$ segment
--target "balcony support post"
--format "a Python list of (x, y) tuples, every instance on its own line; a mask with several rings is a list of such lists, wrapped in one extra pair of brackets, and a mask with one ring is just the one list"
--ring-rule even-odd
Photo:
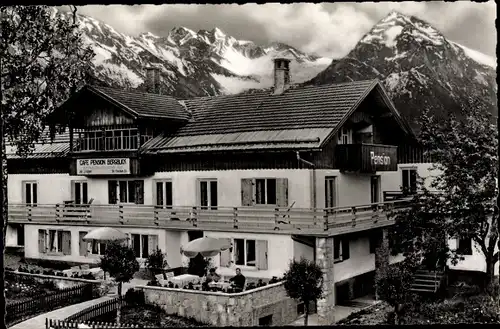
[(275, 217), (274, 215), (275, 222), (275, 226), (274, 230), (279, 230), (279, 208), (275, 208)]
[(317, 306), (318, 324), (323, 325), (330, 325), (335, 322), (335, 298), (334, 263), (333, 254), (334, 256), (334, 237), (317, 237), (315, 243), (316, 262), (322, 270), (323, 276), (323, 298), (317, 301)]
[[(389, 249), (388, 232), (388, 228), (382, 229), (381, 240), (378, 241), (378, 246), (375, 252), (375, 269), (376, 275), (385, 267), (390, 265), (389, 256), (390, 251)], [(377, 290), (375, 286), (375, 297), (377, 301), (379, 299), (379, 295)]]
[(192, 225), (195, 227), (197, 227), (197, 207), (192, 207), (191, 216)]
[(237, 229), (238, 227), (238, 209), (239, 208), (235, 207), (233, 209), (233, 227)]
[(158, 226), (159, 224), (159, 212), (157, 207), (155, 205), (154, 210), (154, 224)]
[(328, 231), (329, 221), (329, 216), (328, 211), (329, 210), (325, 209), (323, 211), (323, 219), (324, 231)]
[(119, 204), (119, 220), (122, 225), (124, 222), (124, 214), (123, 205), (121, 204)]
[(32, 221), (32, 208), (29, 204), (28, 206), (28, 210), (27, 208), (28, 212), (28, 221)]
[(56, 221), (59, 222), (60, 222), (61, 218), (61, 212), (60, 214), (61, 210), (59, 202), (57, 205), (56, 203), (55, 209), (56, 207), (55, 211), (56, 209)]
[(356, 207), (352, 206), (354, 207), (351, 207), (352, 215), (353, 215), (352, 222), (352, 226), (355, 227), (356, 225), (356, 218), (357, 218), (356, 214), (357, 210)]

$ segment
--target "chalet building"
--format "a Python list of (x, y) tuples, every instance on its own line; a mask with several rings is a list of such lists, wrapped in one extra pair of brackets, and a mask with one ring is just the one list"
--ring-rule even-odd
[(57, 135), (54, 141), (37, 144), (33, 153), (25, 159), (17, 156), (14, 148), (9, 147), (9, 224), (6, 246), (24, 246), (25, 258), (82, 263), (96, 263), (104, 250), (104, 245), (83, 243), (82, 236), (98, 226), (114, 226), (129, 234), (131, 244), (141, 262), (157, 247), (167, 252), (168, 264), (173, 268), (185, 265), (187, 260), (180, 254), (180, 246), (195, 238), (205, 236), (230, 239), (233, 247), (212, 259), (222, 275), (233, 275), (235, 265), (248, 277), (270, 278), (284, 273), (291, 259), (303, 257), (316, 260), (325, 270), (325, 300), (318, 302), (318, 315), (328, 321), (329, 309), (342, 300), (373, 293), (373, 277), (381, 259), (394, 263), (401, 258), (374, 254), (377, 246), (387, 242), (387, 226), (394, 224), (386, 215), (388, 210), (406, 206), (404, 201), (388, 201), (395, 191), (415, 192), (417, 174), (426, 176), (431, 165), (425, 161), (409, 126), (395, 108), (379, 81), (371, 80), (319, 86), (297, 87), (290, 85), (289, 60), (275, 59), (275, 86), (273, 90), (179, 101), (169, 96), (158, 94), (159, 70), (151, 67), (147, 75), (151, 93), (139, 93), (104, 87), (86, 85), (52, 114), (50, 121), (69, 127), (65, 133)]

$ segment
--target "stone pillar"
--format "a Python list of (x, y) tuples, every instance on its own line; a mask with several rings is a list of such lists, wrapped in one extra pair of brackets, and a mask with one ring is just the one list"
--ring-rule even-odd
[[(378, 245), (375, 252), (375, 276), (383, 266), (389, 266), (389, 255), (390, 255), (388, 235), (388, 229), (383, 227), (382, 231), (381, 238), (378, 242)], [(377, 301), (379, 298), (376, 287), (375, 288), (375, 297)]]
[(335, 293), (334, 270), (333, 247), (334, 245), (332, 236), (327, 238), (316, 238), (316, 263), (322, 268), (323, 274), (323, 299), (317, 301), (317, 306), (318, 324), (323, 325), (330, 325), (334, 323), (335, 319)]

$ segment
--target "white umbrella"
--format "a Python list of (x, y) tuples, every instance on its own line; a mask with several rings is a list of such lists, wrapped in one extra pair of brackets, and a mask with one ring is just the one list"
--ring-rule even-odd
[(221, 252), (221, 251), (229, 249), (232, 246), (228, 240), (224, 240), (208, 237), (202, 237), (194, 240), (190, 242), (184, 247), (182, 249), (183, 254), (189, 258), (193, 258), (200, 254), (204, 257), (211, 257), (215, 256)]
[(127, 235), (119, 230), (109, 227), (102, 227), (94, 230), (86, 234), (83, 238), (84, 241), (90, 241), (92, 240), (103, 243), (113, 241), (123, 241), (128, 239)]

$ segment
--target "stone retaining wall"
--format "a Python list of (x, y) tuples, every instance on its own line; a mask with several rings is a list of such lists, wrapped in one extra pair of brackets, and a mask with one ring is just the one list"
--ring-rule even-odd
[(279, 282), (244, 292), (231, 294), (219, 292), (213, 292), (145, 286), (137, 286), (136, 288), (144, 291), (146, 303), (160, 306), (168, 313), (194, 319), (200, 322), (215, 326), (259, 326), (259, 319), (272, 315), (272, 325), (288, 325), (297, 318), (297, 302), (287, 296), (283, 282)]

